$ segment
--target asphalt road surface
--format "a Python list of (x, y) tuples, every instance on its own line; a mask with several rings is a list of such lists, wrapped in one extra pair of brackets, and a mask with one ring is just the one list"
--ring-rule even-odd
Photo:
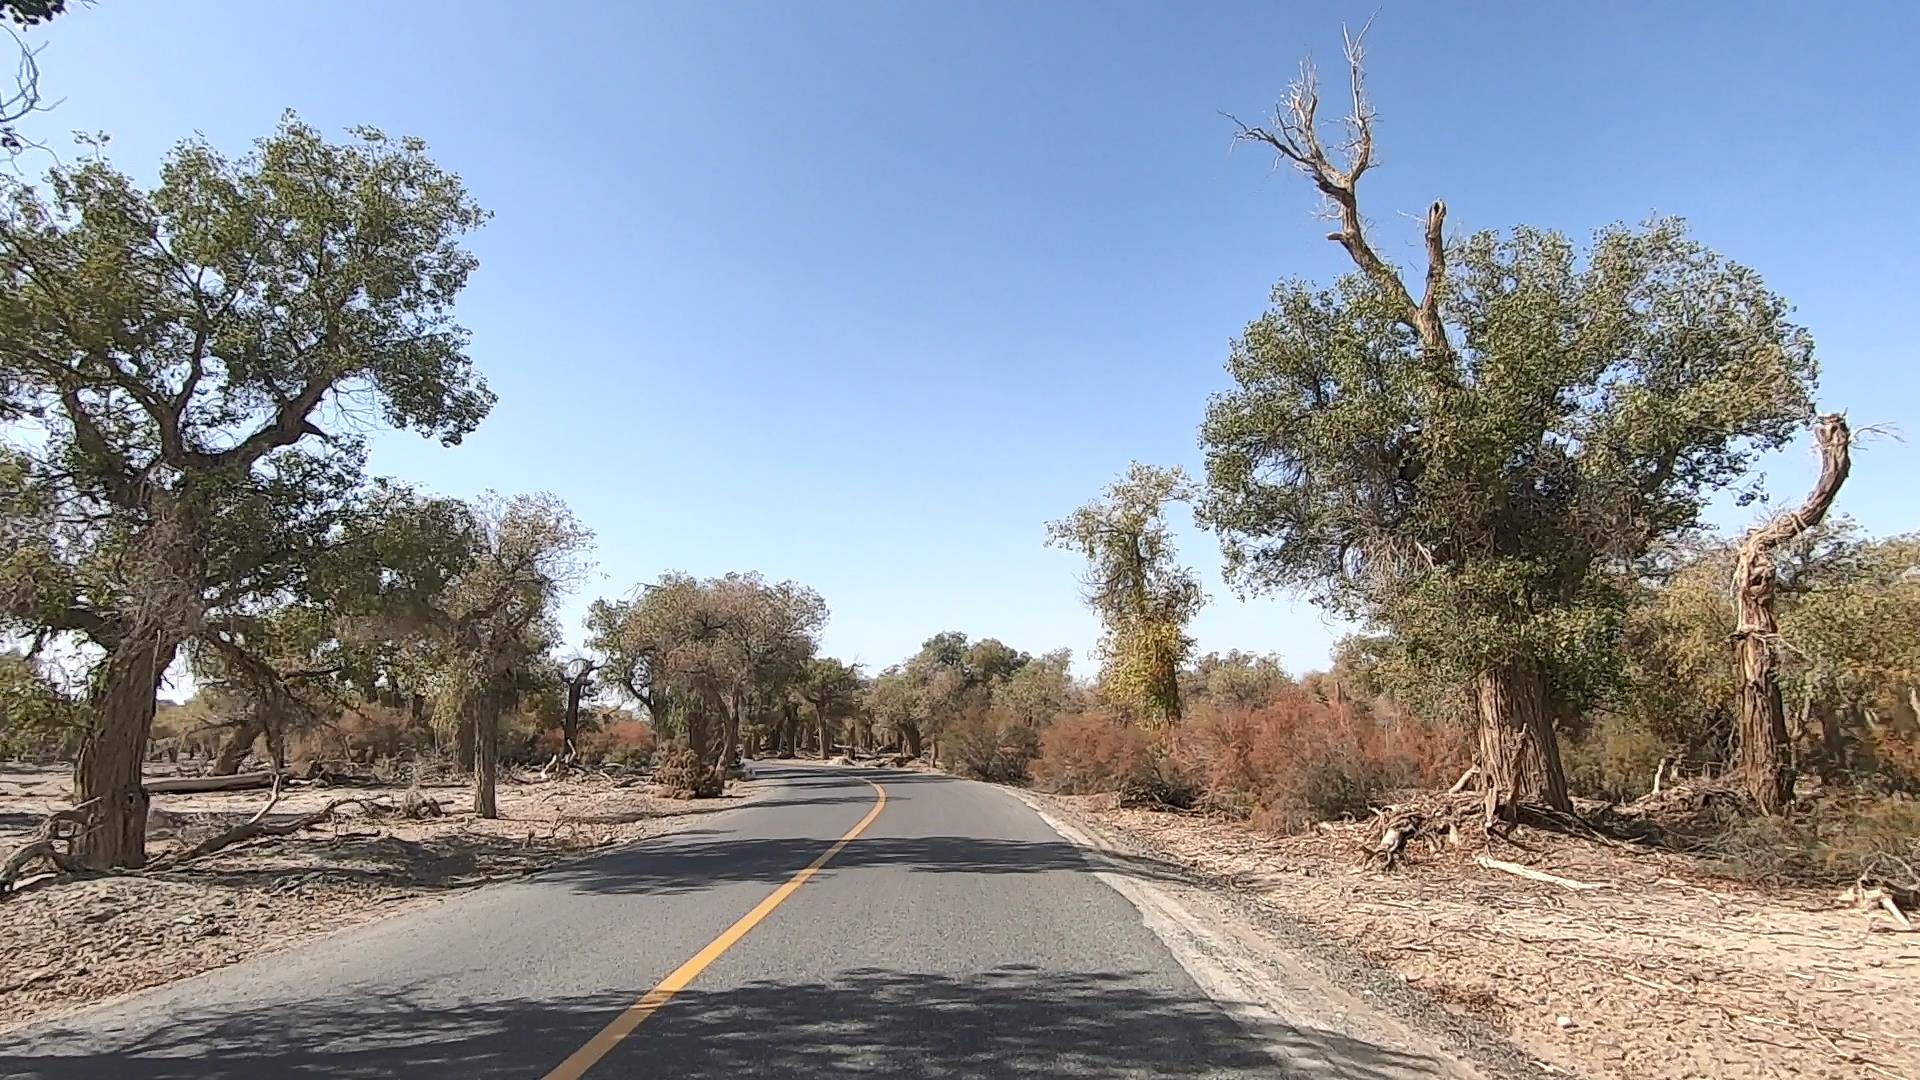
[[(1195, 1076), (1424, 1076), (1437, 1070), (1416, 1051), (1316, 1033), (1316, 1068), (1283, 1067), (1274, 1048), (1298, 1039), (1283, 1018), (1251, 1022), (1200, 984), (1135, 894), (1171, 870), (1147, 860), (1105, 860), (1100, 867), (1017, 798), (987, 786), (921, 773), (758, 764), (755, 776), (774, 790), (690, 829), (514, 882), (465, 893), (295, 950), (260, 958), (20, 1031), (0, 1042), (0, 1077), (88, 1078), (492, 1077)], [(796, 886), (796, 876), (831, 850), (832, 857)]]

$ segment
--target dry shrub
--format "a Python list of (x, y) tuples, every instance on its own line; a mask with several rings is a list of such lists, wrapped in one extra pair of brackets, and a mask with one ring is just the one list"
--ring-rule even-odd
[(289, 756), (296, 761), (341, 761), (368, 763), (381, 759), (412, 755), (432, 744), (432, 732), (426, 723), (414, 721), (408, 710), (376, 704), (357, 704), (344, 709), (328, 722), (295, 734), (289, 739)]
[(1567, 741), (1562, 748), (1568, 785), (1574, 794), (1616, 802), (1624, 802), (1649, 793), (1661, 761), (1669, 752), (1669, 748), (1653, 731), (1624, 717), (1606, 716), (1597, 721), (1580, 739)]
[(661, 749), (656, 756), (653, 780), (666, 795), (673, 798), (690, 798), (718, 793), (711, 790), (710, 772), (684, 742), (677, 741)]
[(1149, 755), (1148, 740), (1139, 728), (1105, 712), (1061, 715), (1041, 736), (1039, 756), (1032, 765), (1035, 781), (1046, 790), (1072, 794), (1119, 792), (1146, 768)]
[(1844, 792), (1809, 800), (1785, 816), (1772, 817), (1742, 812), (1726, 821), (1722, 830), (1699, 841), (1712, 869), (1723, 876), (1764, 885), (1834, 885), (1851, 883), (1868, 869), (1893, 863), (1920, 868), (1920, 802), (1903, 793)]
[(975, 779), (1001, 783), (1021, 783), (1027, 780), (1030, 765), (1041, 751), (1041, 737), (1035, 729), (1017, 721), (1011, 721), (981, 713), (967, 713), (955, 720), (943, 740), (943, 747), (957, 771)]
[(1405, 716), (1383, 716), (1353, 704), (1328, 702), (1296, 688), (1283, 689), (1269, 705), (1255, 710), (1201, 708), (1174, 736), (1174, 755), (1203, 792), (1206, 806), (1252, 818), (1257, 827), (1278, 832), (1294, 832), (1316, 821), (1358, 815), (1393, 789), (1449, 782), (1466, 757), (1460, 737)]
[[(656, 734), (652, 725), (644, 721), (631, 719), (612, 722), (581, 734), (577, 750), (583, 762), (590, 764), (605, 763), (636, 767), (643, 767), (653, 759), (656, 747)], [(557, 741), (559, 733), (557, 729), (553, 733)]]

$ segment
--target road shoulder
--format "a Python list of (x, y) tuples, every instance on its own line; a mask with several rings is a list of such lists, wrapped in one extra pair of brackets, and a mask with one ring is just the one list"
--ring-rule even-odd
[[(7, 976), (0, 977), (0, 1035), (114, 1003), (248, 960), (297, 949), (320, 948), (327, 939), (495, 885), (521, 880), (699, 825), (753, 804), (778, 781), (736, 782), (724, 798), (680, 802), (658, 798), (641, 789), (577, 783), (502, 786), (502, 819), (483, 822), (459, 811), (426, 822), (346, 817), (325, 830), (313, 830), (258, 847), (233, 849), (174, 873), (119, 874), (51, 881), (5, 900), (6, 921), (0, 923), (0, 954), (9, 957)], [(257, 792), (230, 794), (233, 810), (217, 807), (203, 813), (215, 825), (244, 814)], [(431, 790), (453, 805), (465, 789)]]
[[(1392, 1047), (1433, 1061), (1428, 1075), (1491, 1080), (1541, 1076), (1550, 1070), (1478, 1023), (1452, 1014), (1406, 983), (1269, 907), (1203, 874), (1170, 853), (1156, 850), (1081, 812), (1069, 802), (1018, 789), (998, 789), (1025, 804), (1062, 837), (1086, 851), (1098, 877), (1125, 897), (1191, 976), (1230, 1015), (1252, 1031), (1285, 1033), (1265, 1039), (1269, 1052), (1286, 1067), (1306, 1075), (1340, 1075), (1334, 1042), (1360, 1042)], [(1179, 878), (1147, 880), (1126, 871), (1123, 859), (1171, 860), (1188, 872)]]

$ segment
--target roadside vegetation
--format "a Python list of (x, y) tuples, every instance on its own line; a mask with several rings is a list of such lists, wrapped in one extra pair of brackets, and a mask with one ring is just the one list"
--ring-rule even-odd
[[(1459, 235), (1436, 199), (1419, 225), (1422, 265), (1393, 266), (1362, 207), (1377, 134), (1357, 40), (1349, 44), (1350, 114), (1334, 125), (1308, 68), (1270, 120), (1234, 129), (1324, 200), (1352, 272), (1332, 281), (1283, 280), (1236, 337), (1199, 431), (1202, 471), (1134, 463), (1086, 504), (1045, 525), (1045, 542), (1080, 559), (1086, 602), (1103, 623), (1094, 678), (1076, 678), (1067, 649), (1038, 654), (951, 630), (877, 671), (820, 654), (828, 603), (808, 586), (744, 571), (705, 578), (668, 570), (592, 602), (577, 652), (556, 613), (590, 579), (592, 530), (550, 493), (450, 498), (368, 470), (374, 430), (413, 430), (456, 451), (495, 405), (454, 307), (477, 262), (465, 243), (489, 216), (420, 140), (359, 128), (335, 139), (291, 114), (244, 154), (183, 141), (144, 185), (94, 144), (34, 181), (0, 173), (0, 697), (8, 842), (0, 890), (59, 930), (6, 990), (79, 1001), (239, 957), (184, 936), (140, 967), (61, 964), (76, 940), (135, 940), (175, 910), (214, 920), (205, 867), (220, 860), (245, 904), (367, 918), (389, 896), (522, 871), (542, 859), (652, 833), (662, 820), (719, 806), (748, 759), (793, 758), (933, 767), (1065, 797), (1054, 803), (1248, 888), (1562, 1063), (1600, 1054), (1599, 1075), (1685, 1075), (1711, 1046), (1742, 1062), (1792, 1052), (1810, 1075), (1904, 1074), (1917, 1031), (1894, 1007), (1920, 890), (1920, 537), (1867, 535), (1845, 516), (1857, 432), (1819, 396), (1813, 338), (1757, 272), (1702, 246), (1678, 219), (1602, 228), (1585, 241), (1529, 226)], [(1290, 672), (1277, 656), (1199, 651), (1188, 627), (1207, 601), (1168, 524), (1181, 507), (1218, 539), (1230, 589), (1304, 596), (1359, 626), (1324, 671)], [(1821, 456), (1818, 481), (1734, 536), (1704, 525), (1714, 500), (1756, 505), (1763, 454), (1804, 443)], [(1753, 944), (1770, 959), (1716, 967), (1646, 940), (1764, 942), (1770, 920), (1815, 944)], [(1697, 1041), (1665, 1059), (1623, 1032), (1657, 1014)], [(1787, 979), (1861, 1003), (1855, 1015), (1741, 987)], [(1573, 968), (1587, 989), (1542, 1011), (1531, 997)], [(1844, 970), (1812, 959), (1835, 942), (1887, 955)], [(46, 3), (0, 5), (17, 21), (57, 17)], [(247, 949), (319, 930), (246, 931)], [(267, 882), (304, 873), (298, 897)]]

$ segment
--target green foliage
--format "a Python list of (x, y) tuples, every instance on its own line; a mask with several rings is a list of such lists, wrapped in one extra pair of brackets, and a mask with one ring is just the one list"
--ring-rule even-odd
[(45, 22), (66, 11), (66, 0), (0, 0), (0, 16), (24, 28)]
[(696, 756), (711, 755), (710, 766), (718, 777), (734, 750), (733, 739), (754, 724), (770, 729), (805, 679), (828, 613), (818, 593), (794, 582), (768, 583), (757, 574), (732, 574), (705, 580), (670, 572), (629, 599), (595, 601), (588, 614), (589, 646), (606, 659), (605, 677), (611, 685), (644, 707), (657, 726), (686, 738)]
[(199, 139), (178, 145), (148, 190), (95, 154), (52, 171), (41, 185), (0, 177), (0, 414), (10, 425), (4, 533), (23, 541), (0, 577), (0, 619), (28, 634), (84, 634), (106, 650), (131, 640), (170, 656), (174, 643), (203, 629), (236, 643), (259, 611), (304, 595), (312, 571), (355, 510), (364, 461), (362, 416), (457, 442), (486, 414), (494, 398), (473, 371), (451, 306), (476, 262), (460, 241), (485, 218), (456, 178), (430, 162), (422, 143), (363, 128), (336, 144), (291, 115), (250, 154), (230, 159)]
[(1183, 471), (1133, 463), (1126, 477), (1109, 487), (1103, 497), (1048, 525), (1048, 544), (1080, 552), (1089, 566), (1083, 579), (1088, 603), (1101, 618), (1106, 630), (1100, 648), (1108, 694), (1154, 721), (1177, 721), (1181, 712), (1178, 674), (1193, 646), (1184, 629), (1205, 601), (1197, 580), (1190, 569), (1178, 565), (1164, 511), (1167, 503), (1191, 498), (1191, 484)]
[[(1782, 689), (1802, 757), (1831, 778), (1906, 772), (1920, 733), (1910, 694), (1920, 683), (1920, 541), (1911, 535), (1869, 540), (1843, 519), (1812, 531), (1777, 560), (1780, 579), (1776, 601), (1781, 631)], [(1623, 641), (1621, 690), (1607, 703), (1622, 725), (1655, 741), (1687, 771), (1710, 770), (1724, 763), (1739, 698), (1739, 680), (1729, 636), (1734, 627), (1731, 584), (1734, 556), (1730, 542), (1696, 540), (1664, 550), (1646, 575), (1632, 584)]]
[(68, 749), (84, 726), (79, 704), (48, 680), (32, 658), (16, 653), (0, 653), (0, 758), (34, 758), (51, 757)]
[(1448, 247), (1439, 307), (1454, 354), (1425, 349), (1374, 277), (1352, 274), (1327, 291), (1294, 281), (1276, 287), (1270, 309), (1234, 343), (1228, 367), (1236, 388), (1214, 398), (1202, 428), (1209, 473), (1198, 516), (1222, 535), (1229, 579), (1244, 590), (1298, 589), (1337, 611), (1391, 630), (1416, 665), (1457, 686), (1494, 664), (1525, 656), (1550, 673), (1555, 698), (1567, 709), (1592, 700), (1614, 682), (1624, 598), (1595, 568), (1641, 558), (1655, 541), (1692, 526), (1707, 496), (1740, 478), (1756, 452), (1780, 446), (1808, 418), (1814, 370), (1811, 339), (1755, 274), (1691, 241), (1677, 222), (1601, 230), (1584, 258), (1559, 234), (1528, 228), (1475, 235)]
[(1077, 690), (1071, 672), (1071, 650), (1059, 649), (1025, 661), (1009, 674), (1002, 677), (992, 686), (990, 704), (996, 713), (1030, 728), (1044, 727), (1073, 704)]
[(1267, 703), (1292, 682), (1278, 656), (1248, 653), (1235, 649), (1223, 654), (1216, 652), (1200, 657), (1189, 670), (1182, 673), (1183, 694), (1189, 700), (1207, 702), (1216, 707), (1252, 708)]

